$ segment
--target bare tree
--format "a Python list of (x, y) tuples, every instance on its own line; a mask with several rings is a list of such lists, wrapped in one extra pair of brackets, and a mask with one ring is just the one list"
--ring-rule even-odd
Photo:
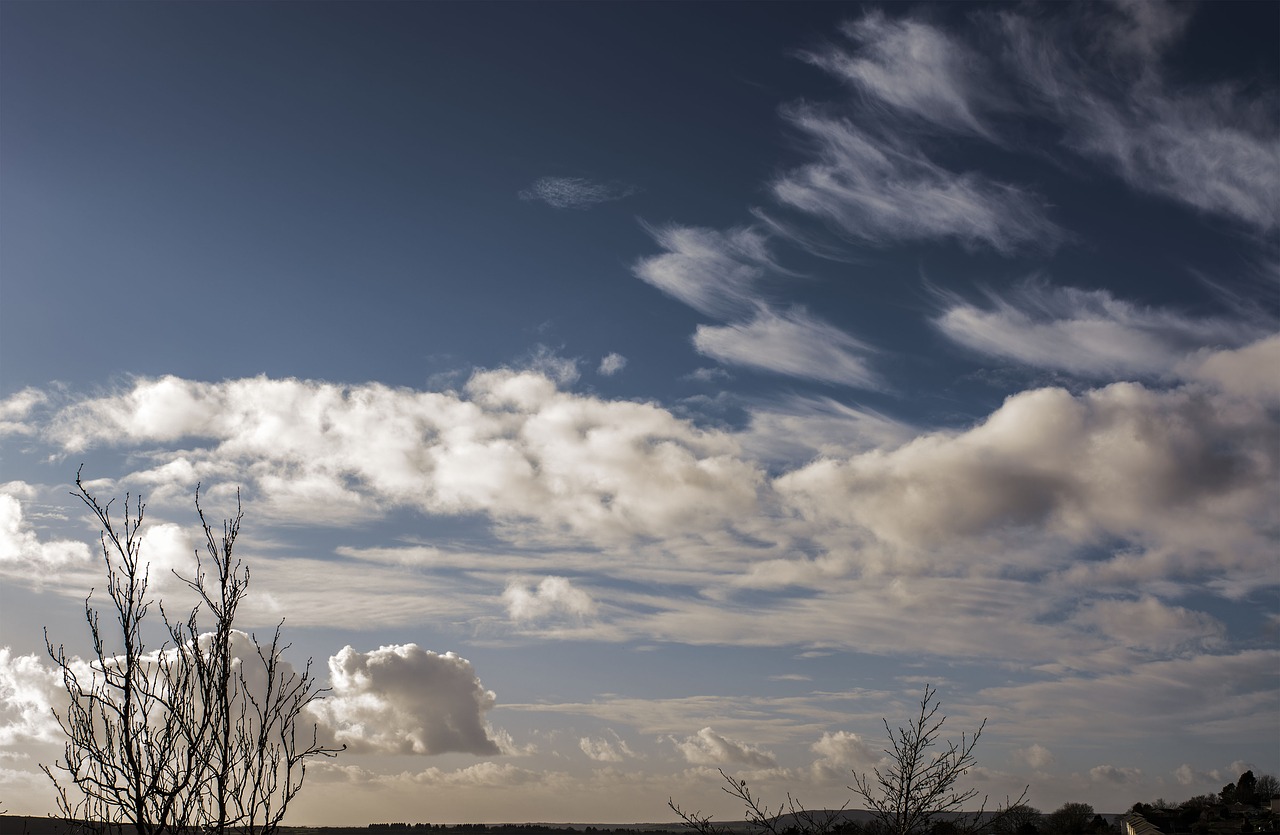
[[(958, 781), (977, 764), (974, 751), (986, 724), (985, 718), (972, 735), (962, 734), (959, 742), (947, 740), (943, 751), (934, 751), (947, 717), (939, 714), (940, 706), (936, 689), (926, 685), (918, 715), (909, 720), (907, 726), (894, 729), (884, 720), (890, 746), (883, 750), (890, 760), (884, 772), (875, 767), (871, 775), (855, 773), (853, 791), (863, 799), (884, 831), (890, 835), (917, 835), (928, 830), (934, 819), (940, 815), (952, 816), (964, 812), (964, 807), (980, 795), (978, 788), (958, 789)], [(992, 826), (1026, 800), (1029, 785), (1017, 800), (1007, 803), (994, 817), (986, 813), (987, 797), (983, 797), (978, 811), (963, 816), (957, 824), (960, 829)]]
[[(77, 495), (94, 513), (102, 527), (102, 548), (119, 647), (108, 645), (90, 594), (85, 609), (95, 653), (87, 672), (45, 637), (49, 653), (61, 672), (71, 702), (65, 714), (55, 714), (67, 738), (63, 761), (44, 769), (55, 785), (64, 818), (135, 826), (139, 835), (165, 835), (197, 827), (220, 835), (232, 827), (246, 835), (272, 835), (303, 783), (307, 758), (341, 751), (319, 744), (315, 723), (308, 730), (305, 709), (324, 694), (311, 675), (311, 662), (299, 673), (284, 661), (281, 621), (268, 645), (234, 628), (235, 613), (248, 591), (249, 569), (232, 554), (243, 514), (238, 504), (236, 516), (224, 522), (221, 538), (207, 522), (196, 491), (196, 507), (206, 539), (206, 559), (197, 551), (194, 577), (174, 574), (196, 593), (198, 601), (184, 621), (171, 621), (159, 604), (166, 637), (158, 650), (146, 651), (143, 626), (150, 607), (148, 567), (141, 559), (141, 532), (145, 505), (126, 496), (124, 526), (118, 531), (110, 513), (111, 503), (101, 507), (76, 474)], [(201, 628), (202, 614), (213, 622), (207, 631)], [(63, 772), (70, 785), (63, 785), (53, 770)]]
[[(838, 810), (815, 811), (807, 809), (788, 792), (786, 801), (771, 811), (762, 799), (752, 793), (745, 780), (738, 780), (720, 768), (719, 773), (728, 785), (721, 787), (722, 791), (739, 800), (744, 804), (747, 822), (762, 835), (786, 835), (794, 830), (811, 835), (827, 835), (835, 830), (841, 819), (841, 815), (847, 803)], [(702, 835), (726, 835), (729, 830), (713, 822), (711, 816), (703, 814), (699, 811), (685, 811), (669, 797), (668, 805), (681, 819), (682, 825)]]
[[(964, 806), (979, 796), (978, 789), (959, 790), (956, 783), (977, 763), (973, 753), (987, 720), (971, 735), (962, 735), (959, 743), (946, 741), (946, 751), (934, 752), (947, 717), (938, 715), (940, 707), (934, 688), (926, 686), (918, 715), (896, 731), (884, 720), (891, 747), (884, 749), (890, 763), (884, 771), (873, 769), (873, 777), (854, 773), (855, 786), (848, 787), (863, 799), (875, 819), (875, 830), (882, 835), (921, 835), (929, 830), (936, 817), (944, 814), (959, 832), (991, 828), (999, 830), (1009, 818), (1017, 816), (1024, 808), (1029, 785), (1018, 798), (988, 814), (985, 795), (977, 811), (964, 813)], [(720, 770), (727, 784), (721, 789), (744, 804), (747, 822), (763, 835), (828, 835), (846, 826), (842, 813), (848, 804), (835, 811), (807, 811), (789, 792), (785, 803), (771, 811), (743, 782)], [(680, 818), (684, 826), (703, 835), (720, 835), (729, 831), (701, 813), (685, 811), (669, 798), (668, 805)]]
[[(60, 671), (70, 700), (65, 713), (53, 713), (66, 737), (63, 760), (42, 768), (55, 785), (60, 812), (67, 818), (111, 825), (132, 824), (140, 835), (160, 835), (187, 825), (187, 794), (197, 784), (202, 740), (191, 731), (199, 725), (189, 693), (193, 680), (187, 654), (173, 651), (168, 643), (148, 654), (142, 629), (152, 601), (148, 598), (149, 569), (140, 556), (145, 504), (126, 494), (122, 526), (118, 529), (111, 515), (111, 501), (102, 507), (88, 491), (77, 472), (77, 495), (92, 511), (102, 527), (100, 539), (107, 580), (106, 590), (112, 618), (109, 630), (118, 643), (109, 645), (99, 613), (93, 608), (93, 590), (85, 600), (85, 616), (95, 654), (85, 668), (68, 657), (62, 644), (55, 648), (46, 633), (46, 649)], [(53, 770), (63, 771), (71, 786), (64, 786)], [(166, 630), (170, 636), (181, 627)]]

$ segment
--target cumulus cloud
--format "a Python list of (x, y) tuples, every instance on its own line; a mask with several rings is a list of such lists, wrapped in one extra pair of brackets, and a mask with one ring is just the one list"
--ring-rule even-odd
[(582, 737), (579, 741), (579, 747), (589, 759), (599, 762), (621, 762), (627, 759), (636, 757), (635, 752), (631, 750), (627, 743), (611, 731), (612, 740), (600, 737)]
[(704, 727), (695, 735), (687, 737), (683, 740), (672, 740), (688, 762), (697, 765), (715, 765), (740, 764), (764, 768), (772, 767), (777, 765), (773, 755), (747, 743), (730, 739), (719, 734), (709, 727)]
[(603, 357), (598, 367), (597, 372), (603, 376), (612, 376), (623, 370), (626, 366), (628, 361), (626, 357), (620, 354), (613, 352)]
[(539, 620), (559, 615), (582, 619), (594, 616), (596, 612), (596, 604), (588, 593), (575, 587), (567, 578), (554, 576), (543, 577), (536, 587), (531, 588), (520, 582), (514, 582), (508, 585), (503, 594), (510, 619), (517, 621)]
[(654, 404), (607, 400), (561, 391), (556, 381), (539, 372), (502, 369), (474, 374), (462, 393), (413, 391), (374, 384), (355, 386), (261, 377), (206, 384), (177, 378), (139, 379), (123, 391), (74, 403), (58, 413), (49, 429), (50, 439), (70, 452), (96, 445), (156, 445), (188, 438), (201, 442), (171, 457), (230, 465), (236, 478), (254, 481), (262, 498), (258, 511), (289, 519), (315, 520), (317, 500), (343, 520), (353, 513), (374, 514), (397, 504), (443, 514), (483, 512), (504, 523), (536, 522), (548, 531), (600, 540), (704, 530), (728, 516), (750, 515), (757, 503), (763, 474), (742, 457), (732, 437), (698, 428)]
[(1053, 762), (1053, 755), (1049, 749), (1037, 742), (1025, 748), (1014, 750), (1015, 759), (1037, 770), (1044, 769)]
[(55, 706), (61, 708), (67, 704), (67, 696), (59, 673), (44, 663), (44, 657), (36, 654), (15, 655), (9, 646), (0, 647), (0, 747), (26, 741), (55, 741), (61, 733), (51, 711)]
[[(895, 449), (873, 451), (843, 459), (824, 459), (781, 476), (774, 484), (808, 519), (837, 526), (847, 536), (860, 530), (905, 549), (1032, 530), (1039, 536), (1079, 545), (1114, 537), (1145, 544), (1141, 565), (1159, 577), (1200, 567), (1262, 567), (1271, 548), (1262, 532), (1273, 517), (1280, 460), (1266, 439), (1275, 433), (1275, 419), (1265, 408), (1212, 399), (1191, 388), (1163, 392), (1124, 382), (1076, 395), (1060, 389), (1038, 389), (1014, 395), (979, 425), (965, 431), (927, 433)], [(1081, 569), (1092, 573), (1099, 564), (1089, 563)], [(1134, 554), (1118, 554), (1119, 565)]]
[(1031, 281), (1009, 294), (988, 293), (990, 306), (985, 308), (951, 297), (945, 310), (934, 322), (945, 335), (975, 352), (1036, 367), (1100, 377), (1119, 375), (1161, 376), (1171, 374), (1197, 350), (1234, 347), (1264, 334), (1234, 318), (1193, 318), (1167, 310), (1139, 306), (1117, 298), (1107, 291), (1052, 286), (1042, 281)]
[(539, 201), (558, 209), (588, 209), (601, 203), (619, 200), (632, 195), (638, 190), (635, 186), (618, 183), (602, 183), (579, 177), (561, 177), (547, 176), (534, 181), (529, 187), (519, 192), (520, 199), (528, 201)]
[(22, 502), (19, 497), (23, 484), (12, 482), (0, 487), (0, 571), (8, 569), (37, 572), (41, 573), (74, 565), (86, 564), (92, 558), (86, 543), (70, 540), (40, 541), (34, 528), (25, 516)]
[(1187, 786), (1209, 783), (1217, 787), (1223, 784), (1223, 775), (1216, 769), (1205, 771), (1201, 771), (1194, 768), (1189, 764), (1184, 763), (1175, 770), (1174, 777), (1180, 785)]
[(823, 778), (846, 777), (851, 770), (875, 761), (881, 756), (881, 750), (868, 742), (858, 734), (842, 730), (834, 732), (824, 732), (821, 738), (810, 746), (810, 750), (818, 756), (812, 767), (816, 776)]
[(694, 336), (694, 346), (700, 353), (728, 364), (745, 366), (797, 377), (866, 388), (881, 388), (883, 384), (869, 366), (864, 357), (873, 350), (846, 333), (800, 309), (779, 313), (761, 307), (750, 321), (722, 326), (699, 325)]
[(346, 744), (352, 751), (428, 755), (455, 752), (488, 755), (500, 754), (499, 744), (489, 736), (484, 721), (484, 714), (495, 705), (496, 695), (483, 688), (470, 662), (449, 651), (443, 655), (421, 649), (415, 644), (384, 646), (365, 654), (347, 646), (329, 660), (331, 694), (314, 706), (315, 713), (337, 742)]

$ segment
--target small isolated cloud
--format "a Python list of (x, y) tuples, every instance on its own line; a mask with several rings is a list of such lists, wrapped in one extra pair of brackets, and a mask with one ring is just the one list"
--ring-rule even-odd
[(698, 352), (728, 364), (741, 365), (796, 377), (874, 389), (881, 387), (881, 383), (863, 357), (873, 349), (838, 328), (818, 319), (801, 309), (778, 313), (761, 307), (750, 321), (722, 326), (699, 325), (694, 336), (694, 345)]
[(1216, 769), (1205, 771), (1201, 771), (1194, 768), (1189, 764), (1184, 763), (1175, 770), (1174, 777), (1180, 785), (1187, 786), (1208, 783), (1216, 786), (1221, 785), (1224, 778), (1221, 772)]
[(846, 731), (824, 732), (821, 738), (810, 746), (810, 750), (819, 757), (813, 764), (813, 771), (819, 778), (830, 778), (839, 775), (845, 775), (854, 768), (875, 761), (882, 753), (877, 747), (869, 743), (858, 734)]
[(672, 740), (688, 762), (695, 765), (713, 765), (742, 764), (767, 768), (776, 765), (774, 757), (769, 753), (749, 744), (719, 735), (711, 727), (704, 727), (696, 735), (687, 737), (682, 741)]
[(704, 314), (722, 318), (749, 313), (757, 302), (759, 283), (771, 272), (781, 272), (768, 252), (766, 236), (756, 229), (748, 227), (719, 231), (705, 228), (672, 225), (658, 228), (646, 227), (657, 243), (667, 251), (662, 254), (642, 259), (634, 265), (633, 272), (640, 279)]
[(1142, 778), (1142, 771), (1136, 768), (1120, 767), (1109, 765), (1099, 765), (1090, 769), (1090, 778), (1095, 782), (1101, 782), (1117, 784), (1122, 784), (1136, 782)]
[(628, 361), (626, 357), (616, 352), (611, 352), (602, 359), (598, 368), (598, 373), (603, 376), (612, 376), (625, 368)]
[(483, 716), (495, 703), (495, 693), (484, 689), (470, 662), (451, 652), (440, 654), (410, 644), (385, 646), (364, 654), (348, 645), (329, 660), (332, 692), (313, 709), (337, 742), (347, 744), (351, 751), (427, 755), (455, 752), (488, 755), (501, 754), (500, 745), (488, 735)]
[(598, 762), (620, 762), (628, 758), (636, 758), (636, 753), (616, 734), (611, 731), (612, 740), (599, 737), (582, 737), (579, 741), (580, 748), (587, 757)]
[(510, 618), (515, 621), (529, 621), (545, 619), (555, 616), (568, 616), (580, 619), (591, 617), (596, 613), (596, 604), (589, 594), (573, 586), (567, 578), (555, 576), (546, 576), (535, 587), (529, 588), (521, 582), (514, 582), (508, 585), (503, 594)]
[(547, 176), (538, 179), (527, 188), (519, 192), (519, 197), (523, 200), (543, 202), (555, 208), (587, 209), (601, 203), (619, 200), (634, 194), (638, 189), (634, 186), (615, 182), (609, 183), (602, 183), (579, 177), (556, 177)]
[(1014, 750), (1013, 755), (1016, 760), (1034, 769), (1041, 770), (1053, 762), (1053, 755), (1049, 749), (1039, 743), (1035, 743), (1025, 748)]

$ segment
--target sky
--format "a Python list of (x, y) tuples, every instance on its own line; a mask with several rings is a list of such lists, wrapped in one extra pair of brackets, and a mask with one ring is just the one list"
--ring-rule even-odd
[(42, 635), (89, 654), (82, 606), (103, 575), (95, 523), (70, 492), (78, 467), (99, 499), (144, 495), (154, 594), (172, 608), (189, 599), (170, 573), (194, 564), (196, 486), (212, 519), (245, 511), (238, 551), (253, 575), (238, 627), (263, 636), (282, 619), (296, 669), (311, 659), (328, 696), (310, 716), (344, 754), (312, 765), (289, 822), (671, 821), (667, 798), (725, 819), (742, 813), (717, 789), (722, 767), (776, 802), (789, 791), (809, 808), (843, 804), (853, 775), (881, 763), (885, 726), (903, 722), (932, 684), (954, 738), (988, 720), (966, 783), (997, 801), (1021, 792), (1046, 812), (1072, 800), (1109, 812), (1216, 791), (1243, 772), (1280, 773), (1280, 38), (1280, 3), (1095, 4), (587, 3), (0, 3), (0, 802), (17, 815), (52, 812), (53, 791), (37, 768), (62, 752), (49, 711), (63, 700)]

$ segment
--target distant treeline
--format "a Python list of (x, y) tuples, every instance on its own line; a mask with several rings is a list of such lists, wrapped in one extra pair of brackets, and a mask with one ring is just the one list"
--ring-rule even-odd
[[(370, 830), (447, 830), (451, 832), (484, 832), (488, 835), (579, 835), (585, 833), (598, 833), (598, 835), (609, 835), (613, 833), (626, 833), (626, 835), (635, 835), (639, 831), (634, 827), (619, 826), (615, 829), (604, 827), (587, 826), (583, 827), (555, 826), (544, 824), (444, 824), (393, 822), (391, 823), (371, 823), (366, 827)], [(651, 829), (647, 828), (643, 830), (644, 835), (685, 835), (684, 830)]]

